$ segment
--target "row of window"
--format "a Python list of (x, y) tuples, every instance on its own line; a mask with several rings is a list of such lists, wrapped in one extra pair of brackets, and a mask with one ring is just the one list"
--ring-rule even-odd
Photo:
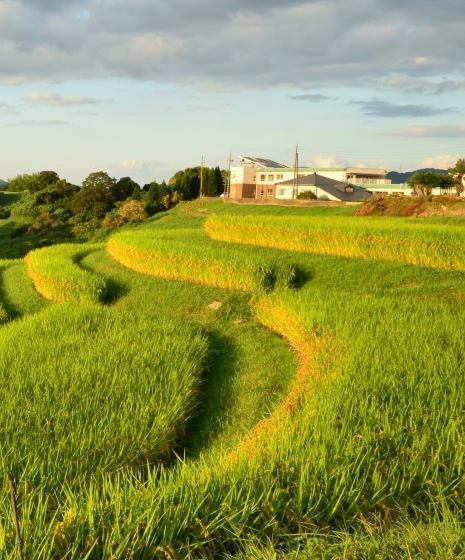
[[(260, 181), (266, 181), (266, 180), (270, 181), (274, 181), (275, 179), (275, 175), (273, 174), (268, 174), (268, 179), (266, 179), (266, 174), (262, 173), (264, 174), (260, 174)], [(277, 174), (276, 175), (276, 181), (283, 180), (284, 176), (283, 174), (279, 173)]]

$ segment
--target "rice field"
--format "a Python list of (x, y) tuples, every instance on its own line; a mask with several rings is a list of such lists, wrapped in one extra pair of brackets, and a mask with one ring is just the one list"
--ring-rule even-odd
[(336, 219), (326, 216), (319, 216), (309, 219), (298, 215), (290, 220), (286, 217), (246, 215), (210, 215), (205, 223), (205, 228), (209, 236), (213, 239), (226, 242), (241, 243), (296, 251), (379, 260), (388, 260), (424, 266), (460, 270), (465, 270), (465, 232), (460, 228), (450, 225), (423, 224), (421, 220), (360, 218), (348, 217)]
[[(65, 259), (105, 283), (107, 304), (48, 301), (45, 307), (2, 325), (0, 343), (3, 401), (8, 404), (0, 414), (2, 472), (13, 469), (17, 478), (20, 514), (27, 557), (85, 559), (318, 558), (465, 558), (463, 533), (465, 480), (464, 377), (465, 284), (461, 266), (461, 229), (451, 224), (351, 218), (347, 216), (296, 215), (244, 216), (213, 215), (207, 205), (184, 218), (182, 206), (158, 221), (113, 235), (107, 246), (88, 247), (77, 261), (70, 252)], [(233, 341), (255, 343), (256, 364), (249, 366), (224, 419), (232, 417), (238, 430), (227, 445), (209, 442), (206, 432), (214, 427), (207, 390), (224, 371), (241, 367)], [(283, 343), (272, 335), (281, 337), (296, 356), (292, 380), (279, 388), (272, 405), (244, 430), (243, 418), (233, 413), (243, 396), (253, 391), (259, 371), (271, 379), (287, 359), (284, 354), (271, 365), (270, 354)], [(8, 495), (0, 496), (0, 556), (16, 558)], [(232, 275), (229, 263), (235, 263), (238, 285), (217, 284), (216, 277)], [(274, 284), (253, 276), (266, 265), (274, 267)], [(235, 389), (231, 384), (216, 396), (220, 410)], [(205, 304), (215, 299), (225, 304), (214, 311)], [(244, 242), (268, 247), (240, 248)], [(257, 269), (246, 268), (255, 255)], [(183, 258), (189, 273), (181, 271)]]
[(295, 275), (294, 267), (274, 262), (270, 259), (261, 261), (249, 252), (239, 248), (231, 249), (219, 244), (202, 242), (202, 236), (197, 235), (197, 230), (177, 230), (175, 235), (168, 235), (164, 232), (141, 230), (118, 233), (112, 236), (107, 245), (108, 251), (114, 259), (128, 267), (139, 272), (171, 279), (186, 281), (244, 291), (264, 291), (276, 288), (286, 288), (292, 286)]
[(61, 244), (34, 250), (29, 252), (24, 259), (28, 268), (28, 273), (37, 291), (47, 299), (63, 302), (72, 302), (80, 304), (93, 304), (98, 305), (104, 301), (107, 287), (103, 279), (97, 275), (93, 274), (79, 266), (79, 260), (96, 248), (90, 245)]

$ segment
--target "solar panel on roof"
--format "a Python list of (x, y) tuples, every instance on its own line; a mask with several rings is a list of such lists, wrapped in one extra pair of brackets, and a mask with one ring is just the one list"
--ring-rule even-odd
[(252, 157), (239, 156), (241, 160), (252, 164), (258, 167), (283, 168), (286, 168), (287, 166), (269, 159)]

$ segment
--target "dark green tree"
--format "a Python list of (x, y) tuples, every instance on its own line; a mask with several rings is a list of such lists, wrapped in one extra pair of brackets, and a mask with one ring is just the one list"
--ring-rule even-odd
[(140, 186), (134, 181), (129, 177), (123, 177), (117, 181), (113, 187), (111, 187), (114, 193), (114, 197), (115, 201), (124, 201), (129, 198), (131, 198), (133, 193), (136, 188), (140, 191)]
[(52, 171), (41, 171), (38, 175), (38, 179), (35, 186), (35, 190), (31, 192), (33, 192), (45, 189), (50, 187), (56, 184), (61, 180), (59, 176), (56, 172)]
[(101, 171), (92, 173), (82, 182), (82, 188), (73, 197), (71, 203), (71, 207), (75, 215), (81, 214), (86, 218), (94, 217), (99, 218), (112, 209), (115, 201), (113, 188), (116, 184), (116, 180), (112, 178), (105, 172)]
[(456, 163), (454, 167), (448, 169), (448, 174), (453, 178), (456, 194), (459, 197), (464, 191), (465, 167), (465, 158), (460, 158)]
[(169, 180), (168, 185), (172, 190), (180, 193), (183, 200), (191, 200), (196, 198), (199, 196), (200, 188), (200, 167), (196, 167), (192, 168), (188, 168), (182, 171), (179, 171)]
[(152, 215), (163, 210), (161, 203), (162, 198), (166, 191), (166, 183), (164, 188), (155, 181), (153, 181), (149, 186), (148, 190), (145, 195), (145, 207), (147, 212)]
[(136, 185), (133, 190), (132, 194), (130, 198), (132, 200), (141, 201), (142, 199), (140, 187), (137, 185)]
[(47, 188), (55, 184), (61, 180), (58, 174), (53, 171), (41, 171), (41, 172), (29, 174), (24, 174), (18, 175), (8, 181), (8, 190), (15, 192), (29, 191), (31, 194)]
[(204, 177), (202, 189), (202, 196), (215, 197), (219, 196), (224, 190), (223, 179), (222, 174), (218, 166), (215, 168), (204, 168)]
[(112, 190), (116, 183), (115, 179), (110, 177), (107, 172), (101, 171), (97, 171), (89, 174), (87, 178), (83, 181), (82, 186), (83, 188), (92, 187), (97, 187), (103, 189)]
[(428, 170), (420, 170), (411, 176), (407, 183), (412, 187), (415, 194), (422, 195), (430, 194), (434, 188), (438, 188), (442, 191), (448, 191), (453, 188), (454, 184), (452, 176), (447, 175)]

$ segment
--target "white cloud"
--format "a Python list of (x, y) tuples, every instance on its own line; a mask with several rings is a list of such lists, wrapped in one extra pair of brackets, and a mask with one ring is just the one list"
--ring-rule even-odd
[(153, 169), (160, 165), (160, 162), (152, 160), (125, 159), (118, 162), (118, 167), (122, 169), (130, 170), (134, 170)]
[(334, 167), (344, 167), (348, 166), (347, 161), (343, 160), (338, 156), (333, 154), (327, 155), (319, 154), (314, 156), (308, 166), (311, 167), (329, 168)]
[(123, 160), (119, 161), (119, 166), (123, 169), (133, 170), (135, 169), (139, 170), (145, 167), (145, 163), (143, 161), (139, 160), (131, 159), (126, 159), (128, 160)]
[(426, 168), (447, 169), (451, 167), (455, 166), (456, 162), (464, 155), (450, 154), (441, 155), (424, 158), (421, 162), (420, 168)]
[(438, 125), (424, 126), (420, 125), (400, 129), (396, 129), (389, 132), (390, 135), (401, 136), (426, 137), (447, 137), (452, 138), (465, 136), (465, 125)]
[(33, 92), (26, 95), (25, 100), (31, 103), (44, 105), (55, 106), (83, 105), (104, 103), (107, 100), (80, 96), (63, 96), (60, 94), (52, 92), (43, 93), (39, 92)]

